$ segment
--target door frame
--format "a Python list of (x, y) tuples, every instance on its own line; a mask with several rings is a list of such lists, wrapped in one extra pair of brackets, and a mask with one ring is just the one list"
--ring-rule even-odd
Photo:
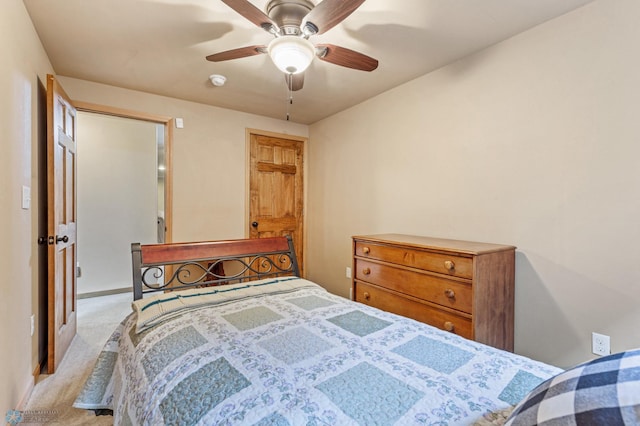
[(73, 106), (79, 111), (119, 117), (150, 122), (164, 125), (165, 159), (165, 229), (165, 242), (168, 243), (172, 242), (173, 193), (173, 173), (172, 169), (173, 165), (172, 156), (174, 118), (170, 117), (146, 113), (125, 109), (79, 101), (72, 101)]
[(251, 163), (251, 135), (258, 135), (283, 139), (287, 139), (303, 143), (303, 216), (302, 221), (303, 225), (302, 240), (303, 238), (302, 257), (302, 264), (306, 266), (307, 250), (307, 214), (306, 216), (308, 197), (307, 193), (308, 183), (307, 163), (308, 153), (308, 137), (268, 131), (252, 128), (245, 128), (245, 158), (246, 162), (245, 171), (245, 228), (244, 230), (245, 238), (250, 238), (251, 227), (250, 224), (250, 206), (251, 202), (250, 185)]

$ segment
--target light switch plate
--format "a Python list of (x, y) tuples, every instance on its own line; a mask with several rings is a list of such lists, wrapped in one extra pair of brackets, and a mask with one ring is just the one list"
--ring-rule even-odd
[(30, 187), (24, 186), (22, 186), (22, 209), (26, 210), (30, 209), (31, 199), (31, 191)]

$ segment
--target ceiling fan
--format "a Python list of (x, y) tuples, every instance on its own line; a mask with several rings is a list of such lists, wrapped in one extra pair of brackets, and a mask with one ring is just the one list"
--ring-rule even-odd
[(315, 6), (310, 0), (272, 0), (267, 3), (264, 13), (247, 0), (221, 0), (238, 13), (275, 37), (268, 45), (253, 45), (225, 51), (206, 56), (207, 60), (215, 62), (242, 58), (262, 54), (269, 54), (274, 63), (284, 74), (289, 90), (301, 90), (304, 82), (304, 72), (315, 56), (326, 62), (349, 68), (365, 71), (374, 71), (378, 65), (377, 60), (361, 53), (342, 47), (331, 44), (314, 44), (309, 41), (310, 36), (324, 33), (341, 22), (359, 7), (366, 0), (323, 0)]

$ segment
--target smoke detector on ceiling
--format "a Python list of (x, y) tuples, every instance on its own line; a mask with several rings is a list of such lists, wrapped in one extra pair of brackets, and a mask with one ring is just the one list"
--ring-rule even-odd
[(224, 85), (226, 81), (226, 77), (222, 75), (214, 74), (213, 74), (208, 77), (214, 86), (219, 87)]

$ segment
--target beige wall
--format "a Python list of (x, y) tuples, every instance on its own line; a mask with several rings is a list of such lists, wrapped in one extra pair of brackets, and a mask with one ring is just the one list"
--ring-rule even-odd
[[(63, 87), (73, 100), (94, 103), (158, 115), (184, 118), (184, 129), (174, 129), (173, 154), (173, 241), (184, 241), (233, 238), (243, 238), (245, 234), (245, 129), (249, 128), (307, 137), (308, 126), (205, 105), (123, 89), (65, 77), (59, 77)], [(212, 86), (212, 97), (215, 90)]]
[(77, 158), (77, 198), (78, 218), (77, 222), (78, 260), (82, 273), (77, 280), (78, 294), (131, 288), (131, 257), (129, 247), (132, 242), (149, 243), (158, 243), (157, 219), (158, 215), (157, 143), (156, 128), (162, 126), (155, 123), (84, 112), (79, 112), (77, 122), (78, 139), (83, 143), (78, 145)]
[(635, 0), (603, 0), (592, 4), (388, 92), (310, 127), (308, 237), (310, 246), (307, 270), (310, 278), (321, 282), (337, 294), (348, 295), (350, 281), (345, 278), (345, 267), (350, 265), (350, 235), (363, 233), (395, 232), (511, 244), (518, 246), (516, 284), (516, 351), (563, 367), (591, 358), (591, 331), (610, 334), (613, 352), (640, 346), (640, 124), (640, 25), (640, 3)]
[[(36, 168), (37, 161), (35, 145), (38, 132), (38, 88), (40, 81), (46, 86), (46, 75), (52, 68), (35, 32), (21, 0), (5, 0), (0, 15), (0, 94), (0, 143), (2, 147), (0, 158), (0, 235), (3, 241), (0, 247), (0, 269), (2, 275), (0, 289), (0, 415), (17, 406), (33, 382), (32, 372), (35, 364), (32, 354), (37, 334), (30, 338), (30, 313), (37, 311), (37, 293), (32, 289), (37, 288), (37, 193)], [(31, 187), (32, 203), (30, 210), (21, 209), (21, 186)]]

